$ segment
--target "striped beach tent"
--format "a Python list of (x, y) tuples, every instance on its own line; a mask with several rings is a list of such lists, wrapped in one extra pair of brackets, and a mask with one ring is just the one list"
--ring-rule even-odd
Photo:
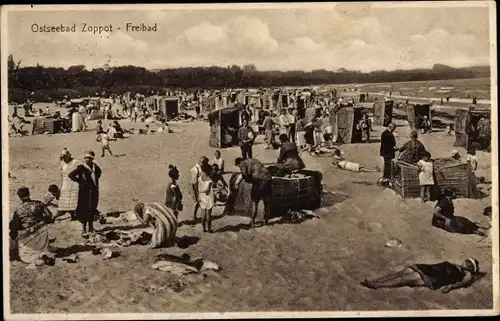
[(154, 227), (152, 238), (149, 244), (151, 248), (156, 248), (165, 247), (173, 244), (178, 225), (178, 220), (173, 210), (169, 208), (164, 204), (159, 202), (146, 202), (141, 213), (136, 213), (137, 218), (143, 224), (149, 221)]

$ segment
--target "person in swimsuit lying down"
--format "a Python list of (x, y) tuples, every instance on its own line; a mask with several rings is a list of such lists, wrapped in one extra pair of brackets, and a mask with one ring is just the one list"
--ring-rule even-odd
[(335, 149), (333, 154), (334, 154), (332, 165), (336, 166), (341, 169), (357, 172), (378, 172), (381, 170), (377, 167), (372, 167), (355, 163), (345, 160), (344, 153), (339, 149)]
[(487, 227), (483, 227), (476, 224), (461, 216), (455, 216), (455, 210), (453, 200), (456, 196), (456, 192), (454, 188), (445, 187), (440, 198), (435, 205), (431, 222), (432, 226), (451, 233), (468, 234), (475, 234), (481, 236), (485, 236), (488, 229)]
[(472, 258), (468, 258), (461, 265), (453, 264), (447, 261), (434, 264), (414, 264), (398, 272), (387, 275), (374, 280), (362, 280), (360, 284), (371, 289), (403, 287), (407, 286), (412, 287), (427, 287), (433, 290), (441, 289), (441, 293), (447, 293), (455, 289), (468, 287), (485, 274), (479, 272), (479, 265), (478, 261)]

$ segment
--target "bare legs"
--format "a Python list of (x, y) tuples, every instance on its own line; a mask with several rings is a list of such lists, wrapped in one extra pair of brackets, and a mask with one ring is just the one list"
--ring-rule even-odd
[(380, 278), (370, 281), (365, 279), (360, 284), (364, 286), (372, 289), (402, 287), (406, 286), (415, 287), (425, 286), (425, 284), (421, 277), (419, 273), (415, 271), (411, 268), (407, 268), (403, 270)]
[(212, 216), (211, 218), (212, 209), (203, 209), (201, 221), (202, 221), (203, 232), (213, 233), (212, 232), (212, 227), (211, 229), (212, 221)]
[(431, 187), (433, 186), (427, 185), (421, 185), (420, 189), (420, 193), (421, 201), (423, 202), (430, 201), (431, 199)]
[(360, 167), (360, 171), (363, 172), (380, 172), (380, 169), (377, 167), (372, 167), (363, 165), (361, 166)]
[[(89, 220), (91, 221), (83, 221), (82, 223), (83, 227), (82, 234), (83, 237), (87, 237), (89, 232), (90, 233), (94, 233), (93, 223), (93, 219)], [(87, 232), (87, 225), (88, 226), (88, 234)]]
[(195, 204), (193, 215), (193, 220), (196, 221), (197, 219), (197, 213), (200, 207), (199, 203), (197, 201)]
[[(268, 223), (269, 213), (268, 214), (269, 208), (269, 201), (268, 197), (265, 196), (262, 201), (263, 201), (264, 205), (264, 225), (267, 225)], [(260, 203), (260, 200), (256, 200), (258, 201), (253, 201), (253, 210), (251, 220), (251, 228), (254, 228), (255, 224), (255, 220), (257, 216), (259, 203)]]
[(112, 157), (113, 155), (109, 145), (107, 146), (102, 146), (102, 153), (101, 157), (104, 157), (105, 155), (105, 151), (107, 150)]

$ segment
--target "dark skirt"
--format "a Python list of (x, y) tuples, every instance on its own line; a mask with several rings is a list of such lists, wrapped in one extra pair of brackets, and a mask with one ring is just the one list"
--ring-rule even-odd
[(99, 198), (99, 193), (98, 189), (92, 189), (85, 187), (80, 187), (79, 192), (78, 200), (78, 204), (76, 210), (76, 217), (79, 221), (83, 223), (92, 222), (94, 218), (94, 216), (99, 214), (98, 210), (97, 210)]
[(314, 130), (308, 129), (306, 129), (304, 139), (305, 137), (306, 144), (313, 145), (314, 145)]
[(435, 264), (416, 264), (409, 267), (419, 273), (422, 279), (427, 287), (434, 290), (446, 285), (454, 284), (463, 280), (463, 275), (461, 271), (454, 265), (448, 262), (443, 262)]
[(432, 223), (433, 226), (441, 229), (450, 233), (466, 234), (467, 235), (471, 234), (475, 234), (479, 228), (477, 225), (466, 218), (458, 216), (452, 217), (450, 226), (446, 226), (445, 221), (433, 216)]

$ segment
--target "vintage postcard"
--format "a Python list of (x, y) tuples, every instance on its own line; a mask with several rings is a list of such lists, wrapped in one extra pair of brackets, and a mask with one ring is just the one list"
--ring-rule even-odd
[(1, 10), (3, 278), (6, 320), (257, 318), (495, 315), (499, 313), (498, 202), (498, 143), (496, 9), (494, 1), (425, 1), (420, 2), (138, 5), (91, 5), (3, 6)]

